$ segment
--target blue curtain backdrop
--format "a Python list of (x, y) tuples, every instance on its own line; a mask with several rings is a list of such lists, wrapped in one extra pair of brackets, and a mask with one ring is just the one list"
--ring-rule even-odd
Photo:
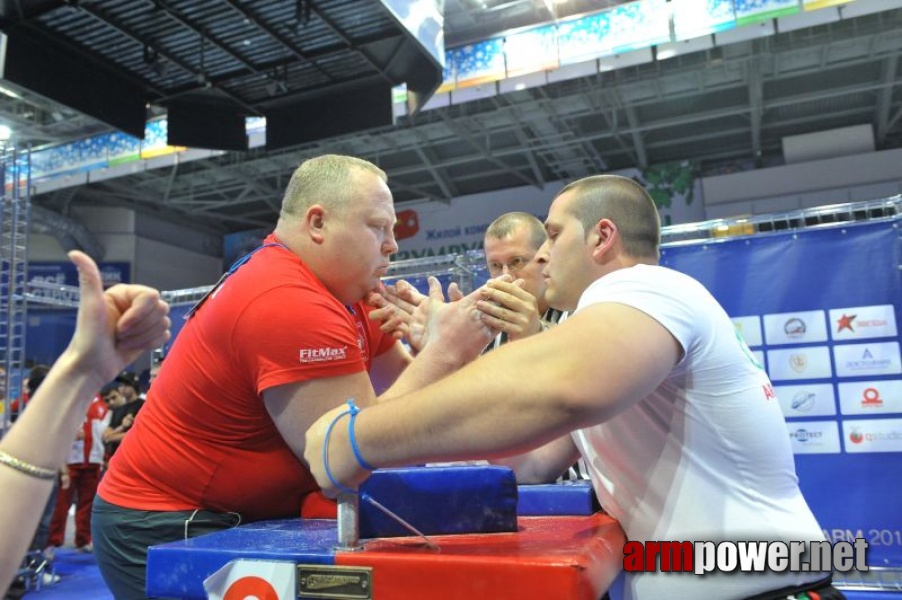
[[(732, 317), (759, 315), (891, 304), (899, 324), (902, 295), (898, 219), (892, 221), (852, 224), (664, 248), (661, 263), (701, 280)], [(868, 562), (872, 565), (902, 565), (902, 454), (893, 452), (847, 454), (845, 438), (838, 454), (795, 454), (797, 472), (803, 493), (831, 542), (863, 537), (869, 542)], [(899, 374), (837, 379), (834, 365), (832, 379), (817, 382), (836, 384), (856, 380), (899, 380)], [(849, 425), (862, 416), (842, 415), (837, 407), (835, 416), (818, 418), (839, 421)], [(884, 419), (898, 423), (902, 414), (867, 415), (869, 420)], [(790, 427), (805, 420), (788, 417)], [(878, 342), (900, 340), (898, 336)], [(824, 344), (840, 345), (831, 339)], [(770, 349), (765, 342), (761, 350)]]

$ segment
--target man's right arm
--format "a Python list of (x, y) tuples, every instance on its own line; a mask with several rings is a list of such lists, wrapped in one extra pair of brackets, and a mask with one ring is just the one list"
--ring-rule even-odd
[[(614, 302), (591, 305), (552, 330), (514, 344), (509, 344), (422, 390), (362, 412), (356, 422), (356, 436), (360, 451), (370, 464), (380, 467), (511, 455), (527, 451), (554, 440), (574, 430), (603, 422), (647, 396), (667, 377), (681, 356), (681, 347), (670, 331), (650, 316), (634, 308)], [(357, 462), (349, 444), (347, 423), (342, 419), (328, 448), (329, 466), (337, 480), (354, 487), (369, 475)], [(327, 422), (339, 415), (328, 415), (307, 432), (308, 454), (315, 477), (326, 493), (335, 493), (335, 488), (325, 476), (322, 456)]]
[(102, 435), (102, 440), (106, 443), (120, 443), (130, 428), (133, 421), (133, 416), (130, 414), (126, 414), (120, 422), (115, 425), (111, 423), (104, 431)]
[(281, 385), (266, 389), (263, 393), (264, 403), (280, 434), (298, 458), (304, 460), (305, 432), (320, 416), (353, 398), (358, 407), (369, 406), (375, 402), (376, 397), (366, 371), (356, 373)]

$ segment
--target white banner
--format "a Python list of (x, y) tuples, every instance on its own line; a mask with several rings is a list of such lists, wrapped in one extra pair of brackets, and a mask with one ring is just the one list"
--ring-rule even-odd
[(836, 421), (800, 421), (786, 424), (794, 454), (819, 454), (826, 453), (835, 454), (840, 453), (839, 430)]
[(817, 346), (787, 349), (771, 350), (767, 352), (767, 363), (769, 375), (772, 381), (785, 380), (816, 379), (826, 379), (832, 377), (829, 348), (825, 346)]
[(836, 414), (835, 396), (832, 384), (810, 384), (806, 385), (775, 385), (774, 389), (779, 400), (784, 416), (795, 417), (831, 416)]
[(873, 342), (862, 344), (846, 344), (834, 346), (833, 351), (838, 377), (854, 377), (884, 375), (894, 375), (902, 373), (902, 363), (900, 363), (900, 349), (899, 342)]
[(848, 415), (902, 413), (902, 380), (874, 380), (870, 381), (842, 383), (838, 384), (841, 412)]
[(873, 306), (853, 307), (829, 310), (832, 336), (834, 340), (843, 340), (888, 337), (895, 337), (897, 333), (894, 305), (877, 305)]
[(765, 338), (768, 345), (798, 344), (828, 341), (828, 337), (824, 311), (818, 310), (787, 313), (764, 315)]
[(894, 452), (902, 452), (902, 419), (881, 419), (879, 420), (848, 420), (843, 422), (844, 442), (845, 451), (851, 453)]

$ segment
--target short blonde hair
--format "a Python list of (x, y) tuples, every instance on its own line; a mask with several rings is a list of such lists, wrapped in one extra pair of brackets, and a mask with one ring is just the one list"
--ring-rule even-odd
[(300, 215), (315, 203), (341, 211), (354, 196), (356, 175), (361, 172), (369, 172), (379, 177), (382, 181), (387, 182), (387, 175), (383, 170), (367, 160), (349, 156), (329, 154), (316, 157), (306, 160), (295, 170), (283, 196), (281, 211), (282, 216)]
[(587, 235), (601, 219), (610, 219), (617, 226), (625, 253), (636, 258), (659, 258), (660, 234), (660, 217), (654, 202), (643, 186), (630, 178), (616, 175), (599, 175), (584, 178), (570, 183), (559, 192), (556, 197), (568, 192), (574, 193), (574, 200), (570, 205), (570, 211), (583, 225)]

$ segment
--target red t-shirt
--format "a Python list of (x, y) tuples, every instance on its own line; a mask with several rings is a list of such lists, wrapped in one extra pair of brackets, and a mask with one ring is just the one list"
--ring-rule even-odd
[[(146, 403), (113, 459), (98, 491), (104, 500), (123, 507), (142, 510), (189, 510), (197, 508), (242, 514), (245, 520), (296, 516), (304, 496), (318, 488), (311, 475), (282, 438), (264, 406), (262, 391), (283, 384), (351, 374), (369, 369), (371, 358), (388, 350), (396, 342), (367, 317), (363, 302), (349, 308), (336, 300), (295, 254), (282, 247), (267, 247), (257, 253), (224, 282), (183, 327), (149, 393)], [(266, 243), (278, 242), (271, 234)]]

